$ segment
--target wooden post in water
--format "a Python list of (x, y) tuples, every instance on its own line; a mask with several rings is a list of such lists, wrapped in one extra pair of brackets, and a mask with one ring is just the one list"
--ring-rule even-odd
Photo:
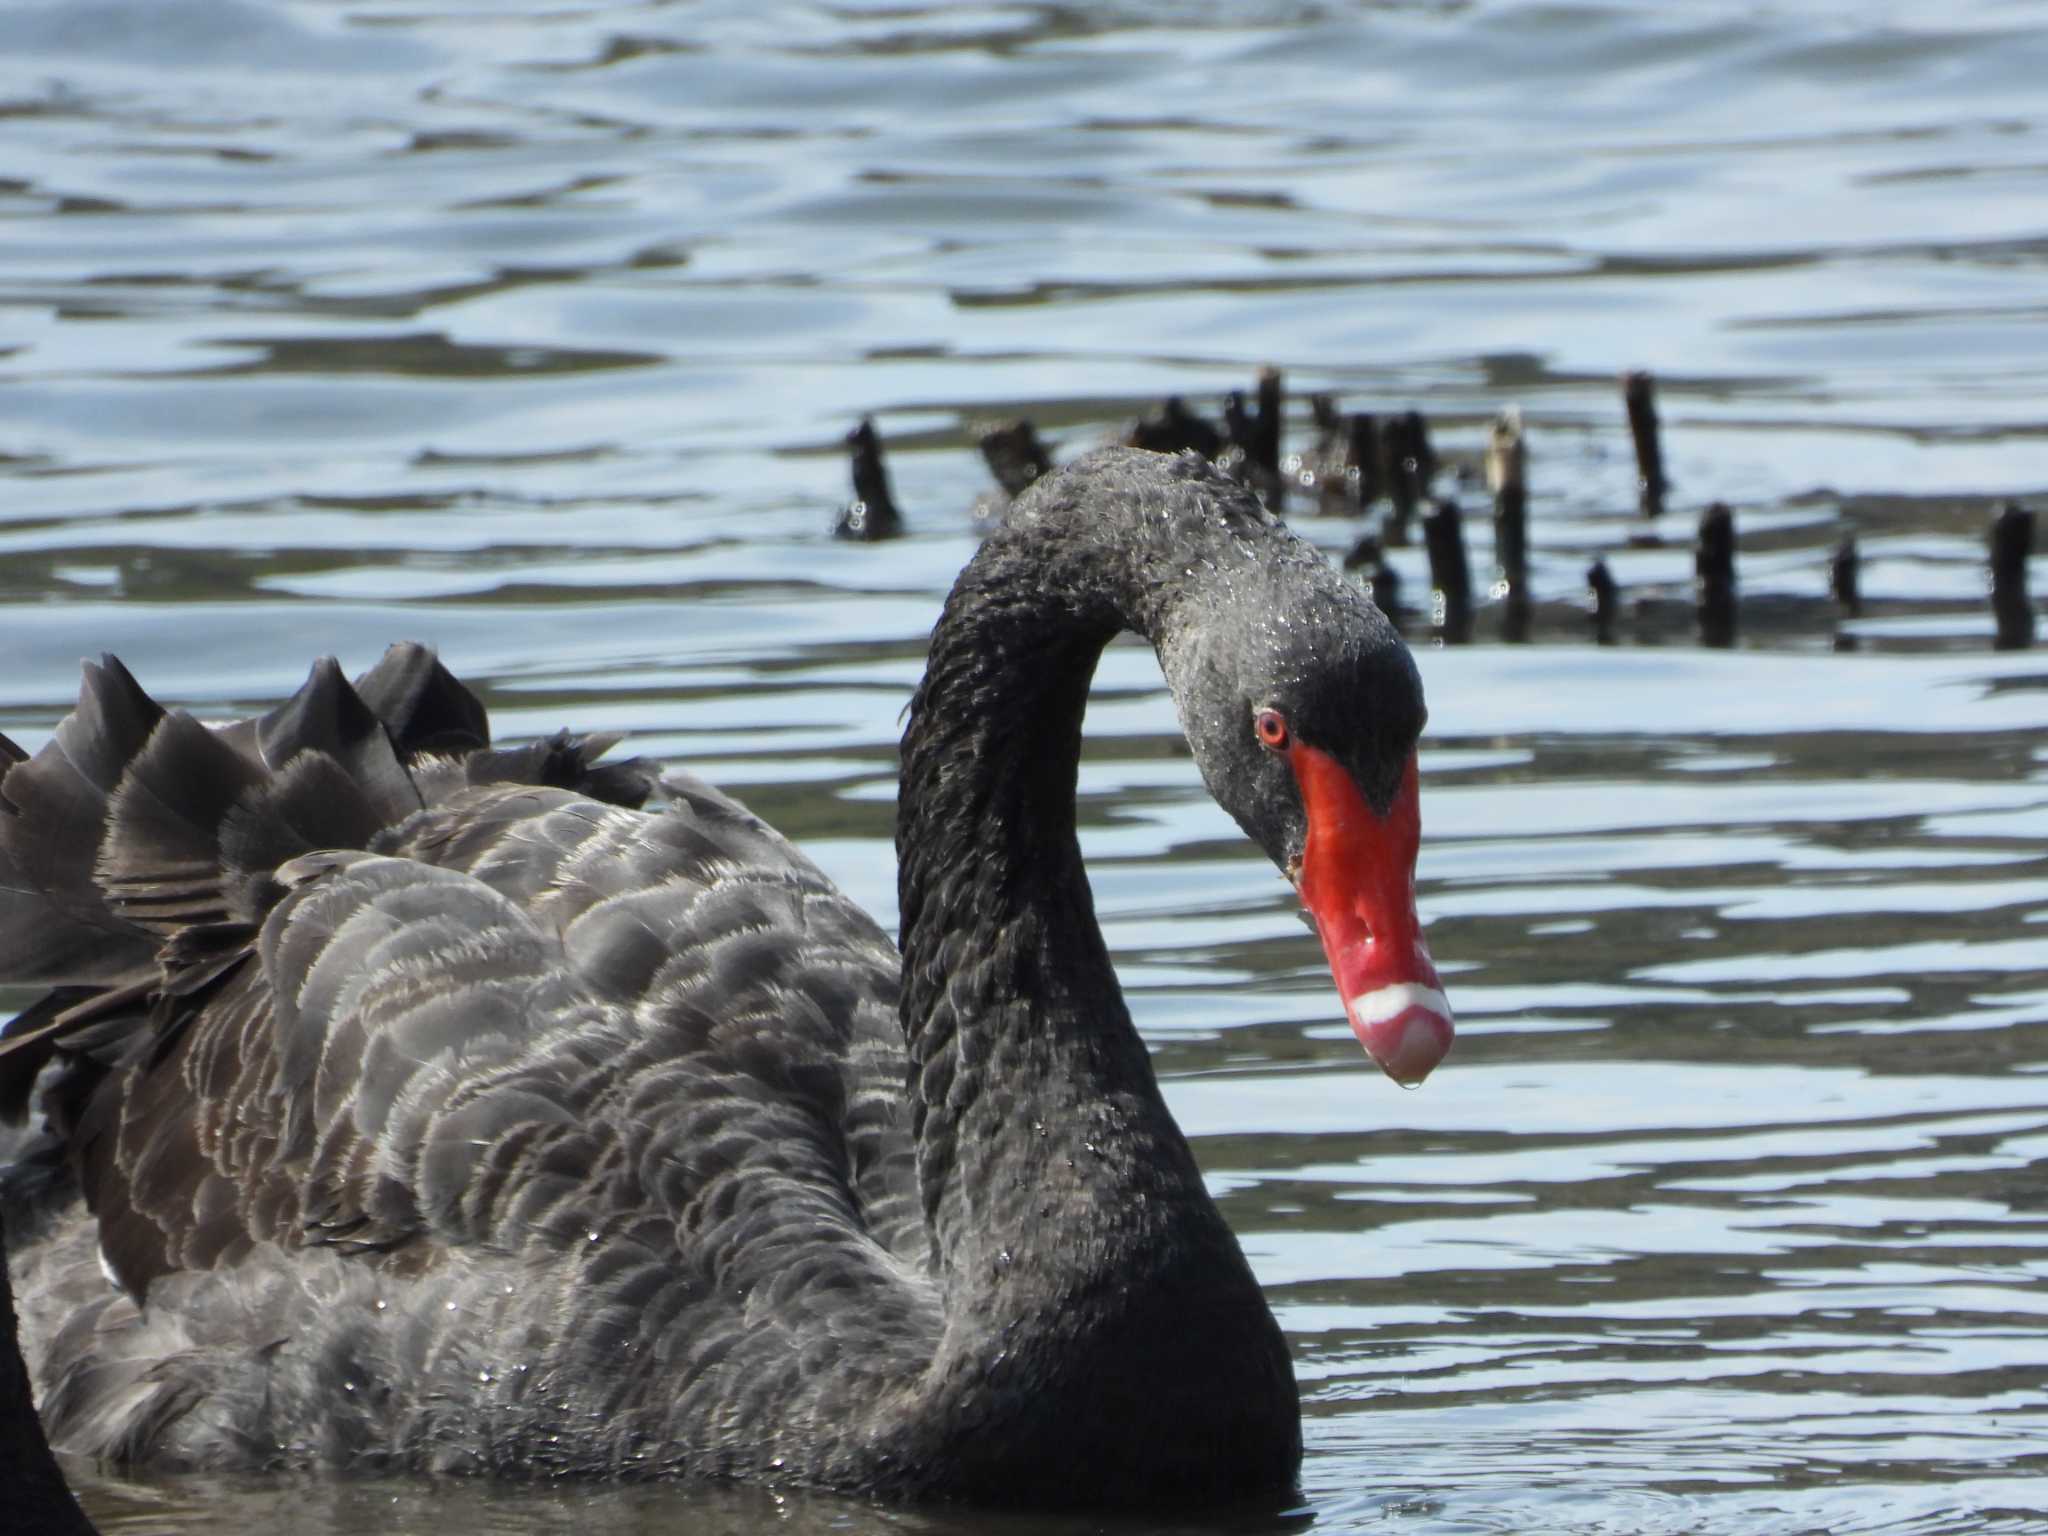
[(1363, 482), (1356, 454), (1355, 422), (1341, 411), (1333, 395), (1319, 391), (1309, 397), (1316, 434), (1315, 444), (1307, 453), (1282, 456), (1283, 472), (1291, 475), (1296, 488), (1315, 491), (1322, 515), (1346, 516), (1363, 511), (1360, 493)]
[(1248, 459), (1254, 456), (1256, 434), (1256, 426), (1242, 390), (1231, 390), (1226, 394), (1222, 409), (1226, 444), (1237, 447)]
[(1255, 460), (1275, 482), (1279, 483), (1284, 410), (1284, 392), (1282, 376), (1278, 369), (1269, 366), (1259, 369), (1256, 386), (1257, 414), (1254, 420), (1254, 437), (1251, 445)]
[(1700, 519), (1696, 557), (1696, 597), (1700, 641), (1705, 646), (1723, 648), (1733, 646), (1736, 630), (1735, 530), (1732, 510), (1724, 503), (1717, 502), (1709, 506)]
[(1615, 628), (1618, 611), (1618, 587), (1604, 559), (1596, 558), (1587, 571), (1586, 579), (1592, 602), (1591, 619), (1596, 645), (1609, 646), (1616, 644)]
[(851, 472), (855, 500), (843, 510), (833, 530), (837, 536), (867, 543), (895, 536), (903, 531), (903, 516), (894, 502), (878, 436), (870, 418), (864, 418), (845, 438), (851, 454)]
[(1322, 513), (1342, 513), (1356, 503), (1347, 456), (1348, 440), (1346, 423), (1332, 394), (1317, 391), (1309, 396), (1312, 421), (1316, 432), (1315, 443), (1307, 454), (1291, 456), (1284, 463), (1295, 471), (1297, 487), (1315, 489)]
[(1397, 630), (1402, 629), (1404, 612), (1400, 599), (1400, 584), (1397, 572), (1387, 563), (1382, 545), (1378, 539), (1369, 534), (1361, 537), (1343, 559), (1343, 566), (1348, 571), (1360, 572), (1368, 594)]
[(2034, 542), (2034, 513), (2016, 504), (2008, 502), (1995, 516), (1991, 524), (1989, 544), (1993, 610), (1996, 622), (1995, 650), (2029, 649), (2035, 639), (2036, 621), (2028, 591), (2027, 564)]
[(1854, 534), (1845, 536), (1837, 545), (1831, 560), (1829, 578), (1830, 592), (1848, 618), (1860, 617), (1863, 611), (1860, 590), (1860, 554)]
[(1422, 522), (1434, 593), (1434, 620), (1443, 640), (1449, 644), (1466, 644), (1471, 638), (1472, 608), (1470, 574), (1462, 530), (1462, 517), (1454, 500), (1442, 499)]
[(1013, 498), (1053, 468), (1050, 456), (1029, 419), (1021, 419), (987, 430), (981, 436), (979, 445), (985, 461), (1004, 491)]
[(1486, 459), (1486, 479), (1495, 499), (1495, 549), (1497, 572), (1494, 595), (1504, 600), (1502, 637), (1513, 644), (1528, 640), (1532, 610), (1528, 588), (1526, 450), (1519, 407), (1510, 406), (1500, 414), (1492, 427)]
[(1411, 409), (1403, 413), (1408, 444), (1414, 460), (1419, 495), (1426, 496), (1440, 465), (1429, 436), (1426, 418), (1419, 410)]
[(1383, 484), (1380, 433), (1376, 417), (1370, 413), (1355, 413), (1349, 417), (1349, 432), (1347, 458), (1355, 498), (1360, 511), (1369, 508), (1382, 494)]
[(1623, 393), (1638, 471), (1639, 513), (1646, 518), (1653, 519), (1662, 514), (1667, 486), (1664, 471), (1652, 375), (1645, 371), (1632, 371), (1622, 375)]
[[(1836, 547), (1829, 567), (1829, 589), (1845, 617), (1852, 619), (1861, 616), (1863, 610), (1860, 592), (1860, 556), (1856, 539), (1851, 533), (1843, 537)], [(1838, 652), (1852, 652), (1859, 649), (1858, 637), (1844, 631), (1838, 622), (1831, 647)]]
[(1226, 396), (1223, 413), (1227, 445), (1216, 459), (1219, 467), (1253, 491), (1263, 503), (1276, 512), (1283, 511), (1286, 488), (1279, 475), (1277, 460), (1280, 400), (1278, 372), (1265, 368), (1259, 375), (1259, 397), (1256, 407), (1248, 406), (1242, 391), (1232, 391)]
[(1213, 424), (1188, 408), (1180, 396), (1169, 396), (1163, 402), (1160, 415), (1153, 419), (1141, 419), (1124, 438), (1127, 446), (1171, 454), (1191, 449), (1212, 462), (1224, 447), (1224, 437)]
[(1392, 511), (1387, 527), (1387, 543), (1398, 546), (1410, 542), (1410, 524), (1427, 494), (1435, 466), (1434, 454), (1428, 440), (1426, 424), (1420, 412), (1411, 410), (1386, 420), (1382, 433)]

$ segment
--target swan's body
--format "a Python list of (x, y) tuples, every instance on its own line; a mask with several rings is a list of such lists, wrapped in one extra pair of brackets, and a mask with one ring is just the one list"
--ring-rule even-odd
[(0, 980), (53, 985), (0, 1042), (0, 1109), (18, 1112), (40, 1067), (49, 1133), (8, 1184), (26, 1331), (53, 1437), (87, 1453), (166, 1466), (408, 1466), (530, 1474), (678, 1473), (800, 1482), (885, 1494), (1056, 1503), (1184, 1502), (1287, 1488), (1300, 1458), (1299, 1409), (1286, 1345), (1165, 1104), (1111, 974), (1073, 835), (1079, 724), (1096, 656), (1120, 627), (1154, 639), (1211, 788), (1304, 888), (1362, 1038), (1404, 1079), (1428, 1070), (1448, 1042), (1448, 1017), (1412, 921), (1413, 751), (1423, 712), (1412, 664), (1373, 607), (1231, 484), (1193, 460), (1111, 450), (1034, 487), (964, 573), (939, 624), (905, 739), (898, 833), (903, 955), (796, 850), (733, 800), (687, 776), (662, 780), (660, 812), (634, 810), (653, 777), (567, 740), (491, 753), (480, 706), (421, 650), (399, 648), (352, 689), (330, 663), (270, 717), (214, 730), (156, 708), (115, 663), (98, 668), (52, 744), (0, 782)]

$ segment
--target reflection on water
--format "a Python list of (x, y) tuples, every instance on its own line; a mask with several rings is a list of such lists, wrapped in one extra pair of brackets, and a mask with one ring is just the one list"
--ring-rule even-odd
[[(435, 641), (515, 735), (579, 722), (735, 785), (888, 921), (893, 742), (939, 595), (973, 545), (979, 421), (1027, 411), (1064, 456), (1172, 392), (1208, 408), (1267, 361), (1363, 410), (1422, 406), (1468, 476), (1494, 410), (1516, 401), (1529, 420), (1539, 646), (1421, 651), (1430, 700), (1420, 895), (1462, 1024), (1458, 1053), (1423, 1093), (1402, 1094), (1362, 1066), (1287, 890), (1194, 783), (1149, 655), (1115, 647), (1098, 678), (1080, 812), (1103, 922), (1172, 1099), (1295, 1344), (1309, 1440), (1300, 1507), (1235, 1515), (1227, 1530), (1951, 1532), (2048, 1529), (2048, 882), (2048, 667), (1987, 653), (1980, 540), (1988, 501), (2041, 485), (2044, 6), (1819, 4), (948, 7), (398, 6), (372, 0), (82, 0), (11, 7), (0, 68), (8, 163), (0, 175), (0, 730), (39, 742), (76, 687), (76, 658), (112, 648), (159, 694), (214, 711), (280, 696), (322, 651), (361, 667), (397, 636)], [(1067, 1530), (1080, 1525), (900, 1511), (744, 1490), (120, 1479), (85, 1473), (93, 1508), (114, 1531)], [(1709, 656), (1689, 647), (1690, 517), (1710, 498), (1737, 504), (1746, 648)], [(914, 534), (889, 548), (837, 548), (822, 533), (845, 492), (839, 436), (874, 412)], [(1630, 365), (1659, 370), (1674, 498), (1664, 543), (1632, 544), (1633, 472), (1613, 378)], [(1864, 544), (1862, 654), (1832, 655), (1825, 555), (1845, 530)], [(1619, 651), (1591, 650), (1575, 603), (1595, 553), (1636, 597)], [(1393, 551), (1409, 593), (1427, 590), (1420, 551)], [(1356, 530), (1304, 520), (1333, 551)]]

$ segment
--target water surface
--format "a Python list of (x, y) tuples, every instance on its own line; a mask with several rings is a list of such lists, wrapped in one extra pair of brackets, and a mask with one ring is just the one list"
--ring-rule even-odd
[[(1782, 3), (964, 6), (432, 5), (330, 0), (83, 0), (0, 12), (0, 729), (38, 743), (75, 692), (77, 657), (112, 649), (159, 695), (211, 713), (274, 700), (324, 651), (359, 669), (396, 637), (426, 638), (486, 694), (505, 734), (605, 728), (740, 789), (888, 921), (893, 743), (939, 597), (977, 538), (978, 424), (1026, 412), (1067, 455), (1175, 392), (1208, 409), (1266, 362), (1358, 409), (1424, 408), (1453, 467), (1473, 465), (1493, 412), (1519, 403), (1531, 433), (1539, 645), (1441, 649), (1414, 623), (1429, 698), (1420, 897), (1462, 1024), (1457, 1054), (1422, 1093), (1401, 1094), (1362, 1063), (1285, 887), (1199, 789), (1147, 654), (1113, 648), (1098, 679), (1080, 809), (1100, 911), (1167, 1091), (1294, 1344), (1309, 1442), (1299, 1499), (1225, 1522), (1232, 1531), (1928, 1532), (2048, 1530), (2048, 665), (1988, 652), (1980, 535), (1991, 502), (2039, 490), (2048, 393), (2047, 5)], [(83, 1470), (88, 1503), (117, 1532), (996, 1531), (1098, 1528), (738, 1490), (125, 1478)], [(1746, 643), (1728, 655), (1689, 646), (1690, 519), (1714, 498), (1738, 508)], [(835, 546), (824, 531), (846, 489), (839, 437), (864, 412), (886, 436), (912, 536), (880, 549)], [(1674, 507), (1661, 531), (1640, 528), (1614, 375), (1643, 365), (1661, 376)], [(1618, 650), (1586, 646), (1574, 604), (1596, 553), (1635, 598)], [(1846, 530), (1861, 538), (1869, 616), (1840, 628), (1825, 595), (1825, 555)], [(1394, 551), (1410, 594), (1427, 589), (1420, 551)], [(1456, 476), (1485, 566), (1482, 496)], [(1303, 521), (1334, 553), (1354, 526)]]

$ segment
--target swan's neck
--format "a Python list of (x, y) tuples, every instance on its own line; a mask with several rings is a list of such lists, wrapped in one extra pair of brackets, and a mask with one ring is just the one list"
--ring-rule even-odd
[(897, 837), (904, 979), (902, 999), (920, 1177), (947, 1324), (924, 1381), (918, 1459), (952, 1468), (962, 1495), (1000, 1490), (1017, 1479), (1082, 1482), (1149, 1500), (1284, 1483), (1299, 1459), (1299, 1412), (1286, 1345), (1166, 1106), (1119, 989), (1097, 923), (1075, 833), (1080, 727), (1090, 679), (1103, 647), (1120, 628), (1159, 637), (1186, 566), (1186, 527), (1148, 559), (1141, 530), (1089, 530), (1093, 537), (995, 536), (961, 577), (939, 625), (905, 739)]
[(1285, 1485), (1300, 1457), (1298, 1401), (1286, 1344), (1165, 1103), (1114, 976), (1081, 862), (1074, 815), (1081, 726), (1090, 679), (1105, 644), (1131, 629), (1175, 654), (1215, 590), (1206, 573), (1249, 570), (1242, 542), (1271, 536), (1274, 524), (1248, 502), (1185, 492), (1209, 473), (1190, 461), (1106, 507), (1037, 487), (1025, 526), (994, 534), (962, 575), (941, 618), (904, 740), (898, 831), (904, 1024), (919, 1170), (946, 1328), (920, 1390), (922, 1443), (912, 1456), (952, 1468), (963, 1497), (1042, 1479), (1050, 1488), (1071, 1480), (1153, 1501)]
[(1133, 1028), (1098, 928), (1075, 834), (1075, 796), (1081, 720), (1090, 678), (1107, 634), (1102, 625), (1060, 627), (1057, 615), (1027, 616), (1013, 609), (975, 611), (948, 624), (935, 641), (931, 678), (921, 700), (929, 725), (907, 759), (899, 836), (903, 874), (904, 1021), (911, 1060), (921, 1183), (942, 1276), (955, 1298), (1021, 1281), (1047, 1266), (1068, 1270), (1081, 1253), (1112, 1265), (1136, 1226), (1207, 1204), (1186, 1146), (1165, 1108), (1146, 1051)]
[(1250, 1275), (1205, 1189), (1187, 1144), (1165, 1107), (1147, 1052), (1133, 1027), (1098, 927), (1076, 837), (1075, 798), (1082, 718), (1090, 680), (1104, 645), (1122, 628), (1150, 632), (1167, 581), (1133, 544), (1075, 555), (1072, 541), (997, 536), (969, 567), (942, 617), (905, 739), (898, 833), (906, 1030), (922, 1189), (950, 1317), (1029, 1334), (1032, 1307), (1085, 1305), (1097, 1286), (1129, 1288), (1199, 1249), (1216, 1268), (1204, 1283), (1248, 1288)]

